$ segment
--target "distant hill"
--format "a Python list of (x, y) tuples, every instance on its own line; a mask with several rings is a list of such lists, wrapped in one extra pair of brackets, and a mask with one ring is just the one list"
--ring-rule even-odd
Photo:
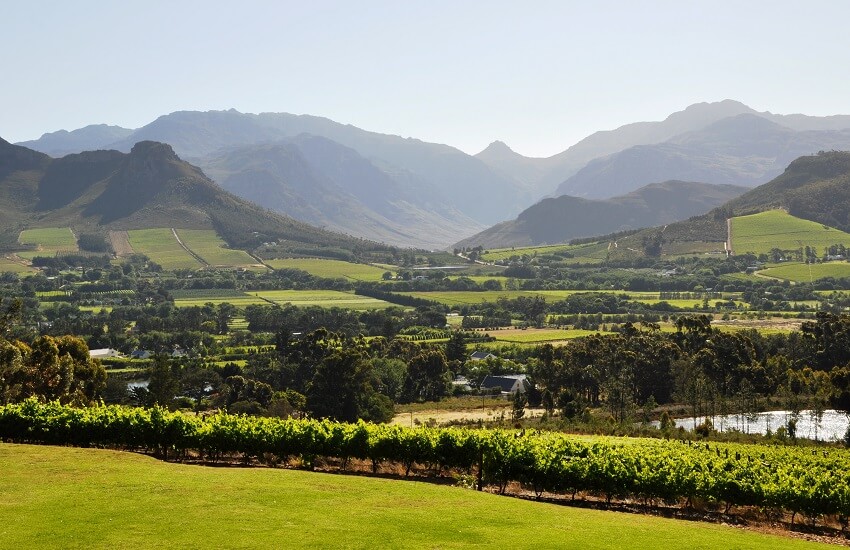
[(104, 148), (110, 144), (126, 138), (132, 134), (135, 130), (104, 124), (92, 125), (72, 131), (60, 130), (55, 132), (43, 134), (38, 140), (19, 142), (18, 145), (39, 151), (54, 157), (60, 157), (65, 155)]
[[(178, 154), (197, 164), (203, 165), (205, 157), (218, 157), (223, 150), (280, 142), (305, 134), (323, 137), (354, 150), (384, 170), (409, 172), (423, 185), (422, 196), (429, 196), (432, 190), (449, 199), (457, 211), (483, 225), (493, 223), (517, 214), (523, 205), (531, 203), (537, 196), (521, 189), (517, 182), (494, 171), (483, 162), (450, 146), (424, 142), (420, 140), (370, 132), (321, 117), (280, 113), (246, 114), (231, 109), (227, 111), (181, 111), (162, 116), (122, 139), (102, 142), (99, 147), (129, 151), (137, 141), (152, 140), (171, 144)], [(34, 143), (33, 147), (41, 150), (42, 143)]]
[(323, 230), (267, 210), (227, 193), (206, 177), (200, 169), (180, 159), (169, 145), (156, 142), (140, 142), (127, 154), (116, 151), (85, 152), (56, 159), (0, 139), (0, 233), (4, 247), (14, 246), (18, 232), (25, 227), (71, 227), (79, 231), (97, 231), (159, 227), (214, 229), (233, 247), (250, 247), (272, 240), (351, 249), (378, 246), (374, 243)]
[(313, 224), (396, 245), (426, 248), (446, 248), (460, 235), (480, 230), (482, 226), (458, 211), (435, 190), (423, 193), (428, 186), (414, 178), (381, 169), (354, 150), (322, 137), (303, 134), (285, 142), (237, 148), (201, 160), (205, 172), (232, 193), (273, 210)]
[(780, 174), (786, 165), (801, 155), (812, 154), (822, 150), (839, 150), (850, 149), (850, 130), (797, 131), (777, 124), (757, 115), (744, 114), (719, 121), (701, 130), (680, 135), (661, 144), (636, 146), (610, 156), (595, 160), (559, 186), (556, 193), (589, 198), (603, 198), (628, 192), (651, 182), (663, 179), (678, 179), (719, 184), (733, 184), (753, 187), (766, 182)]
[(790, 163), (783, 173), (771, 181), (752, 190), (705, 214), (681, 222), (670, 224), (664, 228), (656, 227), (626, 238), (623, 242), (639, 243), (645, 238), (660, 235), (663, 240), (664, 253), (682, 253), (701, 249), (701, 243), (723, 243), (727, 237), (727, 219), (782, 208), (794, 216), (850, 233), (850, 152), (836, 152), (832, 151), (799, 158)]
[(675, 181), (668, 181), (663, 183), (651, 184), (626, 195), (606, 200), (591, 200), (568, 196), (546, 199), (525, 210), (514, 220), (498, 224), (474, 236), (457, 243), (455, 247), (472, 247), (481, 245), (487, 248), (498, 248), (567, 242), (571, 239), (599, 235), (675, 222), (707, 211), (746, 191), (744, 187)]
[[(615, 129), (596, 132), (560, 153), (548, 158), (535, 158), (525, 157), (514, 152), (501, 142), (496, 142), (475, 156), (506, 175), (520, 181), (527, 188), (535, 189), (540, 195), (565, 194), (556, 190), (559, 185), (574, 175), (591, 161), (641, 145), (654, 145), (666, 142), (682, 134), (698, 131), (724, 119), (744, 114), (753, 115), (795, 131), (832, 131), (850, 128), (850, 115), (840, 115), (817, 117), (799, 114), (779, 115), (768, 112), (759, 112), (737, 101), (725, 100), (720, 102), (694, 104), (681, 111), (673, 113), (664, 120), (655, 122), (638, 122), (625, 125)], [(674, 174), (663, 174), (649, 180), (642, 180), (639, 186), (654, 181), (662, 181), (668, 179), (690, 179), (696, 181), (709, 181), (692, 176), (687, 177)], [(625, 190), (617, 190), (606, 195), (612, 196)], [(804, 153), (817, 152), (819, 148)]]

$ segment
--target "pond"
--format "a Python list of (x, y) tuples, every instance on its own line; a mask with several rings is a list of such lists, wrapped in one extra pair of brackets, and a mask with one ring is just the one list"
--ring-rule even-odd
[[(736, 430), (744, 433), (765, 435), (768, 431), (775, 432), (780, 427), (787, 427), (787, 423), (791, 416), (790, 411), (765, 411), (751, 415), (720, 415), (712, 417), (708, 417), (712, 422), (715, 429), (722, 432)], [(842, 440), (850, 423), (846, 414), (835, 410), (825, 410), (819, 423), (811, 410), (800, 411), (797, 422), (797, 437), (829, 441)], [(675, 419), (676, 426), (692, 431), (695, 425), (693, 417)], [(696, 425), (703, 423), (706, 417), (698, 417)], [(656, 421), (651, 425), (658, 427), (660, 423)]]

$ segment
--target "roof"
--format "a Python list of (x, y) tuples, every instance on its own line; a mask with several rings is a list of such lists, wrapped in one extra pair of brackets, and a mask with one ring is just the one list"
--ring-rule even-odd
[(93, 358), (106, 357), (114, 357), (120, 355), (120, 352), (114, 349), (110, 348), (101, 348), (99, 349), (93, 349), (89, 350), (89, 356)]
[(469, 357), (470, 359), (475, 360), (483, 360), (489, 358), (495, 358), (496, 356), (486, 351), (474, 351)]
[(483, 389), (487, 389), (497, 387), (503, 392), (511, 392), (518, 381), (523, 385), (527, 385), (527, 376), (524, 374), (513, 374), (509, 375), (501, 375), (497, 376), (487, 375), (482, 382), (480, 388)]

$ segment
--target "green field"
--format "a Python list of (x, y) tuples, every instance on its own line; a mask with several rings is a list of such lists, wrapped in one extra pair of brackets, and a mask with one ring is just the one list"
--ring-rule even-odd
[(30, 273), (35, 271), (35, 269), (29, 266), (6, 257), (0, 256), (0, 272), (9, 272), (22, 274), (25, 273)]
[(315, 276), (325, 278), (345, 278), (357, 281), (380, 281), (385, 272), (396, 270), (396, 267), (386, 269), (366, 264), (361, 264), (329, 259), (296, 258), (278, 259), (265, 261), (268, 265), (275, 269), (298, 269), (309, 273)]
[(535, 256), (564, 252), (568, 252), (575, 257), (566, 260), (572, 262), (586, 262), (593, 263), (605, 259), (608, 248), (608, 243), (599, 243), (595, 242), (578, 245), (572, 245), (566, 244), (537, 246), (496, 249), (487, 251), (481, 257), (482, 260), (491, 262), (508, 259), (515, 256), (520, 257), (524, 255)]
[(559, 329), (511, 329), (509, 330), (504, 330), (486, 331), (489, 335), (495, 337), (497, 341), (503, 342), (522, 343), (541, 343), (567, 340), (596, 334), (600, 331), (581, 330), (575, 329), (571, 330)]
[(828, 277), (839, 278), (850, 277), (850, 263), (837, 261), (825, 263), (815, 264), (793, 263), (789, 263), (778, 266), (765, 269), (758, 272), (759, 275), (798, 282), (809, 282)]
[(214, 230), (196, 230), (176, 229), (177, 233), (183, 243), (193, 252), (210, 265), (216, 267), (248, 267), (259, 263), (245, 251), (227, 248), (226, 243), (218, 236)]
[(135, 252), (146, 255), (154, 262), (162, 266), (164, 270), (185, 269), (198, 269), (204, 266), (178, 243), (170, 228), (157, 228), (153, 229), (134, 230), (128, 231), (128, 239)]
[(397, 480), (261, 468), (213, 468), (160, 462), (150, 457), (127, 452), (59, 447), (0, 444), (0, 539), (5, 548), (373, 548), (571, 548), (594, 549), (646, 548), (737, 549), (820, 548), (814, 543), (711, 524), (663, 519), (651, 516), (573, 508), (509, 498), (459, 488)]
[(70, 228), (40, 228), (36, 229), (22, 230), (17, 241), (22, 245), (37, 246), (37, 251), (25, 251), (17, 253), (21, 257), (30, 260), (36, 256), (52, 256), (57, 253), (66, 252), (74, 252), (79, 251), (76, 238)]
[(327, 290), (267, 290), (242, 292), (237, 290), (219, 289), (205, 289), (203, 290), (176, 290), (172, 292), (177, 307), (203, 306), (208, 303), (216, 305), (223, 303), (229, 303), (239, 308), (243, 308), (249, 305), (278, 304), (282, 305), (288, 303), (300, 307), (312, 306), (329, 307), (336, 307), (357, 310), (380, 309), (394, 305), (384, 301), (347, 292)]
[(270, 291), (251, 291), (249, 295), (280, 304), (290, 303), (295, 306), (304, 307), (308, 306), (335, 307), (357, 310), (378, 309), (394, 306), (390, 303), (365, 296), (360, 296), (353, 293), (327, 290), (272, 290)]
[(757, 254), (768, 253), (774, 248), (782, 250), (794, 250), (807, 246), (814, 247), (817, 254), (822, 255), (826, 246), (842, 243), (846, 246), (850, 246), (850, 234), (813, 222), (795, 217), (781, 210), (772, 210), (752, 215), (732, 218), (731, 222), (733, 251), (738, 255), (750, 252)]
[(239, 308), (243, 308), (249, 305), (268, 304), (268, 302), (252, 294), (250, 295), (240, 291), (223, 289), (213, 289), (205, 290), (176, 290), (171, 293), (174, 298), (176, 308), (180, 307), (203, 306), (208, 303), (215, 305), (223, 303), (229, 303)]

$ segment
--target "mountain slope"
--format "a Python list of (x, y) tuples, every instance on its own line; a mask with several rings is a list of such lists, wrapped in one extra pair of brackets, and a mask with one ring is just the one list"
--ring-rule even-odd
[(661, 144), (639, 146), (593, 161), (575, 175), (560, 185), (556, 193), (591, 198), (602, 198), (628, 192), (650, 182), (666, 179), (694, 180), (717, 184), (733, 184), (751, 187), (764, 183), (780, 174), (785, 166), (795, 158), (822, 150), (850, 148), (850, 130), (799, 132), (772, 122), (758, 115), (744, 114), (719, 121), (699, 131), (682, 134)]
[(125, 138), (132, 134), (135, 130), (104, 124), (92, 125), (72, 131), (60, 130), (55, 132), (43, 134), (39, 139), (17, 143), (19, 145), (42, 152), (54, 157), (58, 157), (70, 154), (93, 150), (102, 149), (110, 144)]
[(205, 172), (215, 179), (228, 191), (273, 210), (310, 223), (392, 244), (428, 248), (444, 248), (454, 241), (458, 234), (467, 234), (480, 230), (481, 226), (455, 209), (426, 184), (403, 177), (395, 177), (361, 156), (354, 150), (322, 137), (301, 135), (282, 143), (251, 146), (227, 151), (201, 161)]
[(669, 223), (702, 213), (744, 192), (745, 188), (734, 186), (675, 181), (668, 181), (663, 183), (652, 184), (626, 195), (606, 200), (591, 200), (567, 196), (546, 199), (525, 210), (514, 220), (501, 223), (474, 236), (457, 243), (455, 247), (472, 247), (481, 245), (487, 248), (496, 248), (545, 244), (565, 242), (575, 238), (599, 235)]
[(149, 139), (170, 143), (178, 153), (200, 163), (202, 158), (219, 153), (222, 149), (262, 144), (294, 138), (302, 134), (324, 137), (354, 150), (367, 159), (407, 171), (450, 200), (453, 207), (479, 223), (493, 223), (517, 213), (521, 204), (530, 202), (535, 197), (521, 190), (514, 181), (496, 173), (481, 161), (452, 147), (366, 131), (319, 117), (281, 113), (245, 114), (231, 110), (227, 111), (194, 112), (186, 111), (163, 116), (112, 146), (125, 151), (140, 139)]
[(0, 159), (4, 170), (0, 174), (0, 191), (4, 215), (0, 223), (5, 247), (15, 242), (9, 239), (24, 227), (68, 226), (78, 230), (95, 231), (160, 227), (215, 229), (231, 246), (246, 247), (275, 239), (295, 243), (347, 248), (378, 247), (374, 243), (323, 230), (261, 208), (227, 193), (206, 177), (200, 169), (180, 159), (170, 146), (155, 142), (140, 142), (127, 154), (114, 151), (87, 152), (55, 159), (0, 140)]
[(631, 246), (636, 249), (644, 239), (658, 235), (662, 236), (664, 253), (675, 251), (679, 253), (700, 250), (703, 243), (721, 243), (718, 248), (723, 249), (722, 243), (727, 239), (727, 219), (779, 208), (784, 209), (794, 216), (850, 233), (850, 152), (838, 152), (832, 151), (799, 158), (790, 163), (783, 173), (769, 182), (754, 189), (705, 214), (688, 220), (646, 230), (622, 239), (620, 248)]

